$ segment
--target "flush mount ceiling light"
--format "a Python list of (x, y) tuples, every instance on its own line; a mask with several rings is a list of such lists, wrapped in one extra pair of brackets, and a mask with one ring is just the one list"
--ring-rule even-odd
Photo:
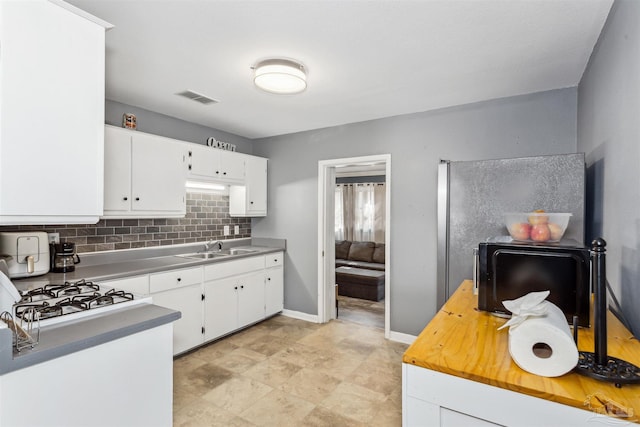
[(252, 68), (254, 69), (254, 84), (259, 88), (265, 91), (276, 94), (293, 94), (303, 92), (306, 88), (306, 73), (303, 65), (294, 61), (285, 59), (269, 59), (260, 62)]

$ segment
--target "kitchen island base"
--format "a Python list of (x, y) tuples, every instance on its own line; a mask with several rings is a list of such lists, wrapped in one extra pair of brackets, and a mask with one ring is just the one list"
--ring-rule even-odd
[(416, 366), (403, 363), (403, 427), (434, 426), (473, 426), (477, 427), (492, 426), (574, 426), (605, 425), (614, 421), (608, 416), (516, 392), (488, 385)]
[(172, 426), (173, 379), (172, 322), (162, 325), (79, 351), (0, 376), (0, 427), (35, 426), (83, 426), (137, 426)]

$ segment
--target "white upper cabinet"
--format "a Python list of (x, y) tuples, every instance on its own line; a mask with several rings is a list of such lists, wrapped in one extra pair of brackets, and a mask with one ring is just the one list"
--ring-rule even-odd
[(188, 179), (193, 180), (239, 183), (243, 182), (245, 177), (245, 166), (243, 156), (237, 153), (192, 143), (185, 143), (188, 150)]
[(105, 31), (110, 25), (78, 10), (72, 12), (65, 3), (40, 0), (26, 1), (0, 1), (0, 224), (25, 224), (96, 223), (103, 212), (103, 182)]
[(186, 211), (186, 193), (185, 189), (186, 173), (186, 151), (182, 142), (163, 137), (106, 125), (105, 130), (105, 180), (104, 217), (116, 218), (173, 217), (184, 216)]
[(244, 185), (237, 186), (233, 184), (230, 188), (230, 216), (235, 217), (258, 217), (267, 215), (267, 169), (268, 159), (260, 157), (245, 155), (245, 180)]

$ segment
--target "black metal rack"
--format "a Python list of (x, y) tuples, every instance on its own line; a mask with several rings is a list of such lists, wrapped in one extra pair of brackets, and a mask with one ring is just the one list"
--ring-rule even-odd
[[(583, 375), (603, 381), (613, 382), (617, 388), (625, 384), (640, 384), (640, 368), (630, 363), (607, 354), (607, 316), (606, 273), (606, 243), (604, 239), (598, 238), (592, 241), (591, 255), (592, 275), (592, 282), (594, 293), (594, 352), (579, 351), (579, 359), (575, 371)], [(577, 338), (577, 329), (573, 332)]]

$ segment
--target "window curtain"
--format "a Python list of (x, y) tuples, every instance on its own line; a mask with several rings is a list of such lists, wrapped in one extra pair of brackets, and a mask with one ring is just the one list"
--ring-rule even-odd
[(384, 243), (385, 231), (385, 183), (365, 183), (361, 184), (337, 184), (335, 191), (335, 240), (368, 241), (373, 241), (379, 243)]

